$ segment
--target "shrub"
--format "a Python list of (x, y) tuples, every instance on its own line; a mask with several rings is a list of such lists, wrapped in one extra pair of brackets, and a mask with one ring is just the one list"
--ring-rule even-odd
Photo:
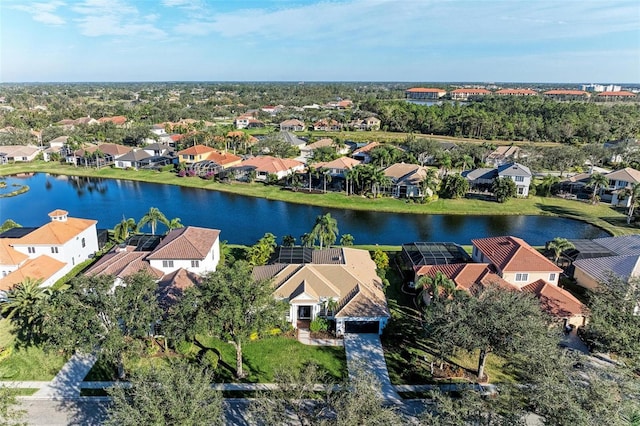
[(328, 331), (328, 321), (323, 318), (319, 317), (310, 322), (310, 331), (314, 333), (320, 332), (324, 332)]
[(176, 344), (176, 350), (179, 354), (184, 355), (185, 355), (189, 354), (192, 350), (194, 345), (191, 342), (183, 341)]
[(186, 175), (186, 171), (185, 169), (181, 169), (180, 171), (179, 169), (178, 176), (181, 177), (185, 177)]
[(217, 369), (218, 364), (220, 358), (218, 354), (212, 350), (208, 350), (204, 353), (203, 358), (203, 363), (208, 367), (209, 367), (214, 370)]
[(166, 172), (171, 171), (175, 169), (175, 166), (172, 164), (167, 164), (169, 165), (162, 166), (159, 170), (162, 172)]

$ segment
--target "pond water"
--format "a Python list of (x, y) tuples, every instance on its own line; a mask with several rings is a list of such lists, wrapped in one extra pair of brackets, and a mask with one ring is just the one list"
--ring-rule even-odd
[(340, 234), (353, 234), (356, 244), (385, 244), (396, 245), (416, 241), (443, 241), (469, 245), (471, 239), (490, 236), (511, 235), (519, 237), (533, 245), (541, 245), (557, 236), (568, 238), (596, 238), (609, 235), (597, 227), (572, 219), (538, 216), (498, 216), (430, 215), (386, 213), (324, 208), (249, 197), (227, 193), (175, 186), (130, 181), (60, 176), (38, 173), (27, 176), (12, 176), (5, 179), (9, 187), (15, 183), (29, 186), (31, 190), (19, 196), (0, 199), (0, 221), (12, 219), (24, 226), (39, 226), (49, 220), (47, 213), (59, 208), (69, 211), (70, 216), (97, 219), (99, 228), (113, 228), (123, 217), (138, 220), (152, 207), (157, 207), (170, 219), (178, 216), (185, 225), (208, 227), (221, 230), (221, 239), (236, 244), (253, 244), (268, 231), (275, 234), (280, 242), (282, 237), (289, 234), (295, 237), (299, 243), (301, 235), (310, 231), (317, 216), (328, 212), (337, 219)]

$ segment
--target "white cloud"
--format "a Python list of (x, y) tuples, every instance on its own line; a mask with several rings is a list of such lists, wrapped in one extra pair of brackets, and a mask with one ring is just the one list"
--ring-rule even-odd
[(73, 6), (72, 10), (81, 16), (75, 19), (83, 35), (92, 37), (103, 36), (118, 36), (152, 38), (162, 38), (167, 35), (165, 31), (156, 27), (154, 23), (157, 19), (157, 15), (153, 14), (141, 15), (136, 7), (119, 0), (86, 0), (81, 3)]
[(65, 3), (58, 1), (53, 1), (46, 3), (34, 3), (27, 5), (13, 5), (12, 8), (29, 13), (32, 17), (33, 20), (49, 25), (58, 26), (65, 24), (65, 20), (60, 16), (54, 13), (59, 8), (65, 5)]

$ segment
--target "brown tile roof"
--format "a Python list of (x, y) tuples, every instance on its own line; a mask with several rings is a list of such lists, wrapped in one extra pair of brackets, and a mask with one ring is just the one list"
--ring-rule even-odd
[(130, 147), (118, 144), (108, 143), (102, 143), (97, 146), (97, 150), (98, 149), (106, 154), (112, 155), (114, 156), (123, 155), (131, 151), (133, 149)]
[(15, 285), (23, 281), (28, 277), (35, 280), (41, 280), (45, 281), (64, 268), (66, 264), (50, 257), (46, 255), (41, 255), (36, 258), (27, 260), (20, 268), (10, 273), (1, 279), (0, 280), (0, 290), (5, 291), (9, 290)]
[(17, 265), (21, 264), (24, 260), (29, 259), (27, 255), (16, 250), (10, 245), (8, 240), (4, 239), (0, 239), (0, 265)]
[(622, 169), (606, 174), (605, 177), (610, 180), (618, 180), (632, 183), (636, 183), (640, 182), (640, 171), (634, 169), (629, 167)]
[(523, 287), (521, 291), (530, 293), (540, 300), (542, 310), (553, 316), (561, 318), (566, 318), (578, 315), (587, 315), (587, 308), (577, 299), (567, 291), (561, 288), (551, 284), (543, 280), (539, 280)]
[(114, 116), (110, 117), (103, 117), (97, 120), (101, 123), (110, 122), (116, 125), (123, 125), (127, 120), (128, 119), (124, 116)]
[(199, 284), (201, 281), (201, 277), (194, 273), (181, 268), (173, 272), (165, 275), (162, 278), (158, 283), (157, 295), (159, 303), (162, 309), (167, 309), (178, 302), (182, 297), (186, 289)]
[(199, 155), (216, 152), (213, 148), (202, 145), (195, 145), (193, 146), (185, 149), (178, 152), (177, 154), (180, 155)]
[(332, 139), (328, 138), (323, 138), (313, 143), (306, 145), (306, 149), (313, 150), (323, 147), (329, 147), (333, 146), (334, 141)]
[(502, 272), (562, 272), (562, 269), (557, 266), (547, 259), (521, 239), (510, 236), (504, 237), (492, 237), (472, 240), (472, 244), (476, 247)]
[(509, 289), (517, 289), (500, 277), (490, 265), (485, 263), (468, 263), (466, 264), (457, 264), (427, 265), (421, 266), (416, 272), (416, 276), (428, 276), (435, 277), (437, 272), (441, 272), (448, 278), (454, 281), (457, 288), (469, 291), (471, 292), (475, 286), (480, 285), (484, 287), (495, 285)]
[(145, 271), (153, 277), (157, 279), (163, 277), (163, 272), (150, 266), (150, 264), (144, 259), (149, 252), (137, 251), (132, 251), (136, 248), (129, 246), (123, 249), (117, 247), (105, 255), (87, 270), (84, 274), (91, 275), (112, 275), (119, 278), (124, 278), (140, 271)]
[(374, 148), (380, 145), (380, 143), (378, 142), (372, 142), (362, 147), (355, 150), (354, 149), (353, 155), (357, 154), (371, 151)]
[(536, 95), (537, 93), (536, 91), (529, 89), (503, 89), (496, 91), (495, 94), (504, 95)]
[(172, 230), (164, 237), (160, 243), (147, 257), (147, 259), (197, 259), (202, 260), (208, 255), (215, 242), (219, 237), (220, 231), (212, 229), (189, 226), (188, 227)]
[(64, 244), (82, 232), (95, 225), (98, 221), (94, 220), (68, 217), (65, 221), (52, 221), (42, 226), (30, 233), (14, 241), (14, 245), (59, 245)]
[(242, 157), (229, 153), (223, 153), (219, 151), (214, 150), (214, 151), (210, 153), (207, 157), (207, 159), (213, 161), (222, 166), (234, 165), (239, 163), (242, 161)]
[(251, 166), (256, 168), (257, 170), (269, 173), (274, 173), (283, 172), (295, 168), (299, 168), (304, 165), (304, 164), (296, 160), (269, 156), (259, 156), (242, 161), (241, 166)]
[(631, 92), (625, 91), (617, 91), (613, 92), (604, 92), (598, 93), (597, 97), (598, 96), (608, 96), (627, 97), (633, 97), (637, 96), (636, 94)]

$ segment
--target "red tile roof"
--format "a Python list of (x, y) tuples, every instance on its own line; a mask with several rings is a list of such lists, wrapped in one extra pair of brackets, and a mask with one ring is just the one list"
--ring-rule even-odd
[(17, 284), (23, 282), (27, 277), (36, 280), (41, 280), (45, 281), (64, 268), (66, 264), (62, 262), (45, 255), (41, 255), (35, 258), (27, 260), (20, 268), (12, 272), (0, 279), (0, 290), (7, 291)]
[(523, 240), (512, 236), (495, 237), (472, 240), (472, 244), (476, 247), (502, 272), (562, 272), (562, 269), (557, 266), (539, 253)]
[(425, 275), (435, 277), (437, 272), (441, 272), (448, 278), (454, 281), (457, 288), (472, 291), (473, 287), (477, 285), (485, 286), (495, 285), (512, 290), (517, 289), (500, 277), (490, 265), (485, 263), (470, 263), (466, 264), (425, 265), (418, 268), (416, 275), (421, 276)]
[(144, 260), (148, 253), (143, 251), (134, 251), (135, 247), (130, 246), (123, 249), (117, 247), (105, 255), (84, 273), (88, 275), (112, 275), (116, 277), (123, 278), (134, 274), (140, 271), (145, 271), (158, 280), (163, 276), (163, 272), (155, 268), (151, 267), (149, 263)]
[(529, 89), (502, 89), (497, 91), (496, 90), (495, 94), (504, 95), (533, 95), (537, 94), (537, 92), (533, 90)]
[(219, 237), (220, 231), (212, 229), (189, 226), (188, 227), (172, 230), (163, 238), (161, 242), (147, 257), (147, 259), (182, 259), (186, 260), (191, 259), (197, 259), (201, 260), (206, 257)]
[(128, 119), (124, 116), (115, 116), (111, 117), (103, 117), (97, 120), (101, 123), (110, 122), (116, 125), (123, 125), (127, 120)]
[(214, 150), (208, 155), (207, 159), (213, 161), (222, 166), (228, 165), (232, 165), (238, 163), (242, 161), (242, 157), (229, 153), (224, 153)]
[(584, 91), (576, 90), (551, 90), (543, 93), (545, 95), (564, 95), (579, 96), (583, 96), (588, 95), (588, 93)]
[(543, 280), (538, 280), (522, 288), (522, 291), (530, 293), (536, 296), (540, 301), (542, 310), (553, 316), (561, 318), (566, 318), (578, 315), (585, 315), (587, 312), (586, 307), (577, 299), (567, 291), (561, 288), (551, 284)]
[(193, 146), (185, 149), (178, 152), (177, 154), (180, 155), (199, 155), (216, 152), (213, 148), (202, 145), (195, 145)]
[(251, 166), (256, 168), (257, 170), (269, 173), (277, 173), (282, 172), (303, 166), (304, 164), (296, 160), (269, 156), (259, 156), (242, 161), (241, 166)]
[(16, 240), (13, 245), (60, 245), (65, 243), (97, 223), (97, 220), (82, 219), (69, 217), (64, 221), (52, 221), (42, 226), (30, 233)]
[(631, 92), (625, 91), (617, 91), (615, 92), (602, 92), (597, 95), (598, 96), (608, 96), (627, 97), (635, 97), (636, 95), (637, 94)]

